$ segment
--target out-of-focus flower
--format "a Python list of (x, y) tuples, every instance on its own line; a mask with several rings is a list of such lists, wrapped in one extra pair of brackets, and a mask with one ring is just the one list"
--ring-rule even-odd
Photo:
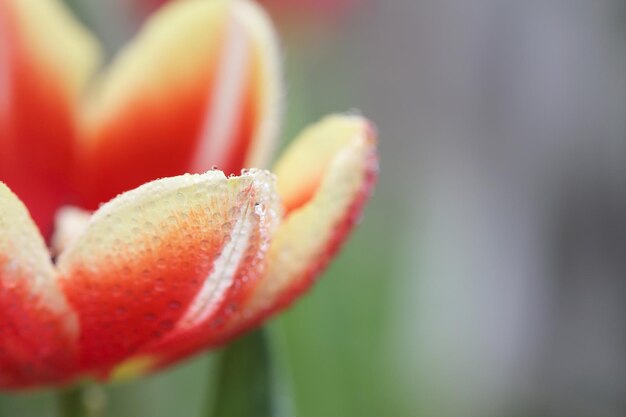
[[(261, 8), (246, 0), (217, 1), (191, 0), (169, 4), (157, 13), (140, 34), (102, 73), (97, 71), (100, 55), (97, 41), (75, 21), (57, 0), (0, 0), (0, 310), (0, 387), (14, 388), (63, 383), (82, 377), (109, 378), (133, 375), (157, 369), (207, 347), (219, 346), (285, 307), (306, 290), (331, 259), (359, 217), (378, 173), (374, 130), (368, 121), (358, 116), (340, 115), (330, 117), (304, 131), (274, 166), (274, 174), (258, 169), (245, 170), (237, 177), (209, 168), (216, 164), (228, 174), (266, 164), (277, 132), (282, 96), (278, 53), (273, 30)], [(54, 263), (39, 228), (49, 235), (55, 213)], [(93, 213), (59, 207), (70, 202), (92, 210), (113, 197)]]
[[(328, 19), (334, 20), (337, 16), (342, 16), (350, 10), (357, 6), (363, 0), (258, 0), (259, 3), (271, 10), (272, 14), (285, 17), (289, 20), (303, 21), (312, 20), (319, 22)], [(185, 1), (183, 0), (124, 0), (131, 5), (137, 15), (144, 16), (154, 11), (169, 1)]]
[(363, 0), (273, 0), (262, 0), (261, 3), (265, 6), (274, 10), (278, 13), (287, 13), (293, 15), (301, 15), (299, 16), (313, 15), (321, 17), (326, 16), (341, 15), (357, 5)]

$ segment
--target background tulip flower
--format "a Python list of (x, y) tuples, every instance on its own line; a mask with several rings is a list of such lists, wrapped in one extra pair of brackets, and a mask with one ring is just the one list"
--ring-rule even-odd
[(56, 0), (4, 0), (0, 5), (0, 53), (3, 57), (0, 87), (0, 176), (31, 208), (33, 216), (46, 235), (50, 233), (54, 213), (60, 204), (73, 203), (92, 209), (120, 193), (152, 179), (189, 172), (202, 172), (217, 164), (226, 173), (236, 173), (245, 166), (264, 166), (271, 155), (279, 124), (282, 94), (280, 82), (279, 58), (273, 31), (263, 12), (251, 2), (237, 2), (232, 6), (224, 2), (191, 1), (186, 4), (172, 4), (148, 22), (140, 34), (122, 50), (105, 71), (97, 72), (103, 57), (97, 40)]
[(304, 20), (314, 18), (318, 21), (326, 19), (333, 20), (340, 16), (342, 16), (362, 2), (362, 0), (343, 0), (339, 1), (325, 0), (263, 0), (261, 3), (272, 11), (277, 15), (284, 15), (289, 18), (301, 21)]
[[(259, 3), (268, 8), (278, 15), (285, 15), (298, 20), (314, 17), (320, 18), (340, 15), (345, 13), (350, 9), (357, 6), (363, 0), (260, 0)], [(123, 0), (132, 3), (138, 14), (143, 15), (149, 14), (169, 1), (167, 0)]]
[[(238, 171), (263, 166), (271, 154), (281, 111), (281, 88), (278, 50), (272, 28), (261, 8), (246, 0), (175, 2), (160, 10), (104, 72), (97, 72), (101, 54), (96, 41), (56, 0), (5, 0), (0, 3), (0, 53), (3, 57), (0, 77), (0, 271), (0, 387), (17, 388), (68, 382), (80, 377), (112, 378), (158, 369), (205, 348), (223, 344), (283, 309), (308, 288), (328, 263), (359, 218), (377, 174), (375, 131), (363, 117), (347, 115), (330, 116), (302, 133), (274, 166), (274, 174), (257, 169)], [(45, 244), (56, 212), (55, 263)], [(93, 214), (58, 209), (68, 203), (97, 211)], [(216, 164), (222, 171), (209, 169)]]

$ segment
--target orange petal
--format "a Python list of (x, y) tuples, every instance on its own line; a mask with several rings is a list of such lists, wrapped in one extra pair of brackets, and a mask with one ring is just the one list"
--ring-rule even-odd
[(105, 205), (95, 213), (84, 232), (74, 240), (60, 257), (58, 263), (61, 284), (70, 303), (77, 312), (81, 329), (79, 342), (81, 370), (104, 375), (115, 364), (139, 352), (148, 343), (160, 340), (174, 329), (200, 322), (220, 308), (224, 299), (234, 298), (248, 287), (244, 276), (235, 274), (246, 266), (252, 268), (263, 257), (271, 231), (268, 227), (269, 215), (254, 209), (260, 204), (268, 204), (275, 196), (272, 176), (264, 172), (256, 171), (228, 179), (219, 170), (200, 175), (187, 175), (154, 181), (121, 195)]
[(87, 204), (94, 208), (98, 203), (155, 178), (177, 175), (187, 172), (203, 172), (215, 165), (227, 173), (237, 172), (245, 166), (260, 166), (267, 157), (277, 132), (281, 93), (279, 62), (275, 36), (264, 12), (253, 2), (246, 0), (190, 0), (170, 3), (154, 15), (137, 38), (119, 56), (110, 69), (97, 83), (83, 116), (79, 174)]
[(76, 135), (74, 122), (80, 97), (87, 81), (98, 65), (100, 54), (98, 45), (88, 32), (76, 23), (59, 0), (0, 0), (0, 180), (5, 181), (32, 210), (32, 214), (38, 224), (46, 234), (50, 232), (54, 209), (69, 196), (68, 186), (73, 144)]
[(223, 337), (228, 338), (259, 323), (270, 315), (284, 308), (309, 288), (339, 249), (351, 230), (359, 220), (363, 209), (373, 189), (378, 171), (375, 130), (371, 123), (362, 117), (352, 116), (332, 116), (306, 130), (285, 153), (275, 167), (280, 195), (289, 211), (273, 238), (269, 252), (267, 269), (237, 320), (233, 320)]
[(0, 182), (0, 388), (15, 388), (63, 381), (71, 376), (75, 351), (75, 344), (78, 330), (76, 318), (58, 287), (53, 266), (42, 238), (24, 206), (4, 184)]

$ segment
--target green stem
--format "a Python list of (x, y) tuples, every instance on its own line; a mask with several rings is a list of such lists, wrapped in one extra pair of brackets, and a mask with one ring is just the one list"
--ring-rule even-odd
[(87, 386), (79, 384), (60, 390), (57, 395), (57, 400), (60, 417), (101, 417), (104, 413), (105, 397), (103, 389), (97, 385), (93, 385)]
[(87, 415), (83, 399), (83, 387), (79, 385), (76, 385), (71, 387), (60, 390), (57, 395), (57, 399), (60, 417), (86, 417)]
[(216, 394), (212, 406), (208, 409), (207, 417), (275, 417), (289, 415), (291, 412), (284, 412), (283, 400), (279, 399), (280, 390), (280, 373), (278, 369), (277, 359), (267, 329), (261, 329), (253, 332), (236, 341), (227, 347), (220, 358), (218, 369)]

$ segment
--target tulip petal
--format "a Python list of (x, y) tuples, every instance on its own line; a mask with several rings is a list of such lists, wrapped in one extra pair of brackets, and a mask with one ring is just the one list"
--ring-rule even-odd
[[(115, 377), (121, 377), (128, 373), (128, 369), (137, 370), (137, 363), (149, 365), (141, 369), (144, 373), (158, 366), (175, 361), (195, 353), (210, 344), (213, 339), (222, 332), (232, 318), (238, 315), (244, 301), (249, 298), (258, 281), (264, 274), (266, 265), (266, 252), (269, 246), (270, 238), (276, 231), (282, 213), (277, 193), (270, 197), (256, 202), (254, 208), (256, 214), (262, 218), (262, 233), (248, 240), (248, 249), (244, 252), (244, 241), (232, 240), (224, 245), (219, 255), (214, 262), (214, 268), (211, 275), (174, 327), (166, 336), (147, 345), (133, 358), (117, 367), (111, 374)], [(224, 278), (233, 283), (227, 290), (224, 286), (216, 293), (213, 282), (216, 277)]]
[(286, 307), (310, 287), (339, 249), (349, 233), (359, 220), (363, 209), (373, 189), (378, 172), (375, 130), (372, 124), (364, 118), (355, 116), (332, 116), (306, 130), (285, 153), (275, 167), (279, 191), (288, 213), (273, 238), (269, 252), (267, 269), (241, 314), (226, 330), (223, 337), (228, 338), (258, 324), (272, 314)]
[(0, 5), (0, 180), (5, 181), (32, 211), (33, 218), (46, 235), (50, 232), (55, 208), (70, 195), (69, 183), (73, 148), (76, 135), (75, 122), (79, 101), (86, 83), (97, 67), (100, 59), (99, 46), (92, 36), (74, 20), (59, 0), (1, 0)]
[(62, 286), (69, 301), (78, 314), (81, 330), (79, 342), (81, 370), (105, 376), (112, 366), (140, 352), (147, 343), (160, 340), (182, 323), (200, 321), (220, 306), (226, 297), (234, 297), (246, 287), (242, 277), (233, 273), (243, 266), (256, 264), (258, 259), (263, 259), (270, 233), (267, 223), (268, 215), (255, 209), (260, 204), (267, 204), (276, 197), (272, 176), (262, 170), (227, 179), (221, 171), (210, 171), (201, 175), (187, 175), (154, 181), (121, 195), (100, 208), (93, 216), (83, 233), (74, 240), (60, 257), (57, 266)]
[(61, 381), (71, 376), (78, 328), (76, 318), (58, 287), (53, 266), (42, 238), (23, 204), (4, 184), (0, 182), (0, 388), (15, 388)]
[(203, 172), (216, 165), (227, 174), (237, 172), (245, 166), (260, 166), (268, 156), (277, 132), (281, 94), (279, 62), (275, 36), (264, 12), (249, 0), (189, 0), (168, 4), (150, 19), (140, 34), (118, 57), (109, 70), (96, 83), (96, 87), (89, 97), (82, 122), (80, 156), (81, 188), (88, 206), (95, 208), (98, 203), (155, 178), (177, 175), (187, 172)]
[(326, 119), (303, 133), (287, 151), (276, 166), (279, 194), (290, 209), (272, 237), (270, 248), (267, 254), (265, 271), (254, 283), (252, 288), (236, 300), (236, 307), (230, 315), (220, 316), (221, 324), (198, 327), (192, 337), (185, 338), (181, 337), (172, 338), (171, 343), (158, 345), (149, 352), (160, 357), (154, 364), (154, 368), (163, 367), (203, 348), (222, 344), (237, 335), (256, 326), (270, 315), (285, 307), (308, 288), (338, 250), (352, 228), (358, 220), (364, 205), (372, 190), (378, 170), (374, 128), (366, 119), (353, 116), (335, 116)]

